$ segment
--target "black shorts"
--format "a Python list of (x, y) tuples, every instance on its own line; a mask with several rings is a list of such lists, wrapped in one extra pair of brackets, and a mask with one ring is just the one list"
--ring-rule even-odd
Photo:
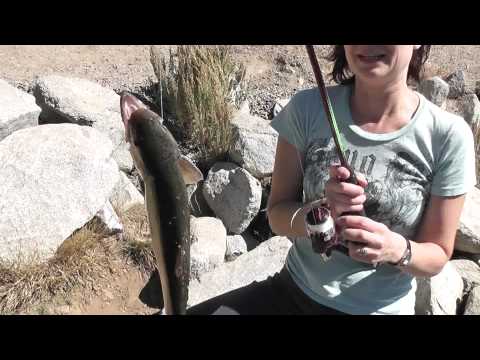
[(229, 292), (213, 298), (187, 309), (187, 315), (209, 315), (213, 314), (224, 315), (232, 314), (247, 315), (346, 315), (338, 311), (324, 306), (316, 302), (305, 294), (296, 284), (291, 277), (287, 269), (283, 268), (281, 271), (261, 282), (254, 282), (244, 287)]

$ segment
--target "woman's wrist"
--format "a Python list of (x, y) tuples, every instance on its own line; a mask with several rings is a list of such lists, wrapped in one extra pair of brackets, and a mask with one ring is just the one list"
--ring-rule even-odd
[(408, 247), (408, 242), (409, 240), (397, 233), (393, 233), (394, 235), (394, 241), (395, 243), (394, 248), (392, 252), (393, 254), (389, 262), (394, 265), (400, 265), (400, 262), (403, 258), (409, 246)]

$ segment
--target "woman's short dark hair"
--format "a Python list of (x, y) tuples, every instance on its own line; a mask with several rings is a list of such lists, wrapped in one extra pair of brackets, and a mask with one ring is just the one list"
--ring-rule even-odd
[[(330, 74), (332, 80), (339, 84), (349, 84), (354, 82), (354, 76), (350, 73), (343, 45), (334, 45), (330, 53), (327, 55), (326, 59), (334, 62), (333, 68)], [(413, 51), (412, 58), (409, 65), (408, 74), (408, 79), (414, 80), (418, 82), (424, 65), (428, 58), (431, 46), (432, 45), (423, 45), (418, 49)]]

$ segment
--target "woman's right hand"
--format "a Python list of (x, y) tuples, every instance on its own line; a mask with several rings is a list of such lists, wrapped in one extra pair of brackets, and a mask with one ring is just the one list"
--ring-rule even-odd
[(359, 185), (356, 185), (345, 182), (350, 176), (350, 173), (348, 169), (339, 165), (332, 165), (329, 170), (330, 178), (326, 183), (325, 194), (333, 218), (335, 219), (345, 212), (359, 212), (363, 210), (363, 204), (366, 200), (366, 196), (364, 190), (367, 186), (367, 182), (365, 178), (362, 174), (356, 173), (357, 178)]

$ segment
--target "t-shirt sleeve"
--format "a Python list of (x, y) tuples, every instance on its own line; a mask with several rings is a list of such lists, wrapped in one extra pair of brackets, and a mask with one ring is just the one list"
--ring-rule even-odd
[(456, 196), (464, 194), (470, 191), (477, 183), (476, 174), (476, 158), (473, 134), (468, 124), (462, 119), (458, 119), (456, 123), (451, 126), (446, 137), (442, 142), (433, 179), (431, 194), (438, 196)]
[(298, 108), (298, 96), (293, 96), (289, 103), (285, 106), (277, 116), (270, 122), (270, 126), (284, 139), (289, 143), (294, 146), (302, 153), (305, 151), (307, 143), (305, 117), (300, 115)]

